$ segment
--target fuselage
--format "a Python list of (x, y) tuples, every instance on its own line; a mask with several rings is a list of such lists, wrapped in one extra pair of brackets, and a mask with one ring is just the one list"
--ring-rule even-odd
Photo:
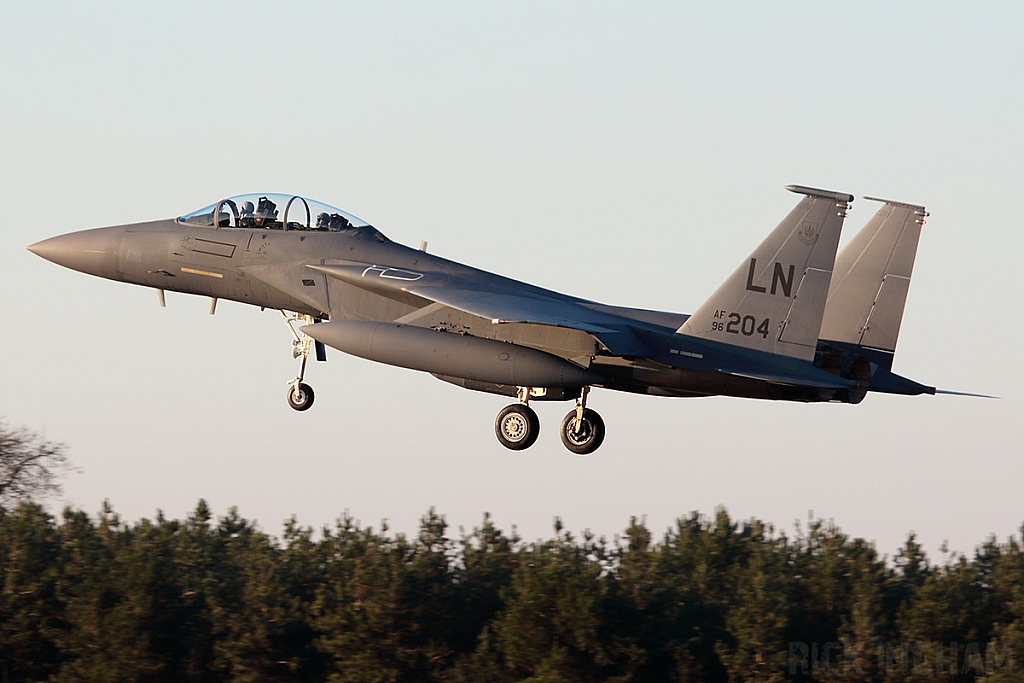
[[(603, 388), (676, 397), (719, 395), (778, 400), (819, 401), (835, 399), (837, 391), (785, 385), (738, 373), (722, 374), (721, 367), (756, 367), (764, 354), (675, 334), (688, 316), (684, 314), (606, 305), (552, 291), (488, 272), (391, 241), (370, 225), (337, 231), (196, 226), (175, 218), (157, 221), (81, 231), (46, 240), (30, 247), (39, 255), (76, 270), (127, 283), (300, 313), (324, 321), (403, 321), (408, 324), (524, 346), (568, 360), (600, 375)], [(614, 353), (588, 332), (561, 326), (495, 321), (426, 300), (390, 282), (350, 284), (310, 267), (340, 265), (398, 269), (418, 274), (437, 274), (547, 302), (563, 302), (585, 307), (605, 321), (617, 322), (642, 342), (645, 352), (640, 354)], [(448, 375), (440, 379), (482, 391), (515, 396), (518, 388)], [(540, 398), (565, 399), (572, 394), (553, 392)], [(781, 359), (796, 369), (799, 364)]]
[[(327, 346), (374, 361), (430, 373), (439, 379), (465, 388), (518, 398), (498, 414), (494, 429), (500, 443), (513, 451), (531, 447), (539, 433), (539, 420), (529, 400), (575, 400), (577, 406), (563, 419), (559, 435), (568, 450), (585, 455), (599, 448), (606, 432), (602, 418), (586, 404), (591, 387), (670, 397), (729, 396), (774, 400), (859, 403), (870, 390), (904, 394), (936, 393), (934, 389), (893, 374), (891, 366), (920, 226), (926, 213), (920, 206), (888, 202), (840, 255), (841, 275), (832, 280), (841, 228), (853, 195), (795, 185), (786, 187), (804, 198), (693, 315), (612, 306), (544, 289), (393, 242), (368, 223), (340, 209), (294, 195), (237, 195), (175, 219), (86, 230), (48, 239), (28, 247), (40, 257), (92, 275), (157, 289), (163, 305), (165, 290), (211, 297), (211, 314), (222, 299), (281, 311), (293, 337), (293, 356), (302, 359), (298, 376), (289, 383), (288, 403), (301, 412), (313, 405), (314, 390), (303, 381), (311, 346), (322, 361)], [(834, 341), (819, 336), (827, 327)]]

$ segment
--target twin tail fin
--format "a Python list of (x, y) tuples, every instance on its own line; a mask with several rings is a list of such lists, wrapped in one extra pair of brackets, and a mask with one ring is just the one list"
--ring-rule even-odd
[(885, 203), (873, 217), (838, 255), (821, 328), (821, 338), (894, 352), (902, 320), (922, 226), (928, 214), (923, 206), (866, 197), (864, 198)]
[(849, 194), (794, 185), (785, 188), (805, 196), (792, 211), (695, 313), (682, 324), (677, 333), (809, 361), (813, 361), (842, 227), (853, 196)]

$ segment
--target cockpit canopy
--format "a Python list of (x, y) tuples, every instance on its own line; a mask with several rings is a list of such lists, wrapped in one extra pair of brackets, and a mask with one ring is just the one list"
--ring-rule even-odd
[(375, 231), (367, 222), (351, 214), (326, 204), (298, 196), (275, 193), (254, 193), (230, 197), (178, 218), (181, 223), (205, 227), (261, 229), (317, 231), (329, 231), (336, 232), (366, 228)]

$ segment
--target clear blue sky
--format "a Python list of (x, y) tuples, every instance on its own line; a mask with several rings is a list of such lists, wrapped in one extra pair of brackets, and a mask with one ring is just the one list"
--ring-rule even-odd
[[(364, 523), (409, 530), (432, 504), (456, 526), (478, 524), (485, 509), (529, 538), (548, 536), (556, 514), (572, 529), (614, 535), (636, 514), (659, 533), (681, 514), (725, 505), (735, 517), (757, 516), (788, 530), (811, 509), (891, 554), (914, 529), (934, 556), (942, 540), (967, 553), (989, 533), (1008, 536), (1023, 522), (1024, 438), (1021, 289), (1024, 228), (1019, 205), (1024, 182), (1024, 7), (1018, 3), (625, 3), (621, 2), (413, 3), (6, 3), (0, 10), (0, 198), (0, 415), (66, 442), (82, 473), (67, 478), (65, 501), (94, 512), (107, 497), (125, 517), (184, 516), (202, 496), (221, 514), (232, 504), (275, 534), (288, 515), (319, 528), (347, 509)], [(555, 433), (566, 404), (540, 404), (543, 430), (537, 446), (520, 455), (502, 449), (493, 436), (493, 416), (508, 401), (444, 385), (431, 377), (333, 353), (308, 373), (318, 399), (310, 413), (296, 414), (285, 405), (286, 383), (298, 370), (278, 315), (224, 301), (211, 318), (205, 300), (172, 294), (160, 310), (155, 292), (66, 271), (23, 250), (31, 242), (72, 230), (174, 216), (242, 191), (291, 191), (340, 206), (374, 223), (390, 238), (533, 283), (605, 302), (687, 312), (694, 310), (795, 203), (788, 182), (926, 204), (929, 208), (894, 369), (928, 385), (1001, 395), (1003, 400), (870, 395), (862, 405), (807, 405), (727, 399), (670, 400), (595, 392), (591, 401), (609, 423), (606, 444), (589, 459), (567, 453)], [(873, 204), (858, 198), (847, 222), (846, 240), (874, 213)]]

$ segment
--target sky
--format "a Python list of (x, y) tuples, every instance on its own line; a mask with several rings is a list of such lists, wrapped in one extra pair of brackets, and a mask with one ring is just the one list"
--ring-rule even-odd
[[(601, 2), (304, 2), (5, 3), (0, 9), (0, 321), (0, 417), (65, 443), (75, 466), (52, 510), (67, 504), (95, 513), (107, 499), (125, 519), (187, 515), (203, 497), (220, 516), (233, 506), (274, 535), (289, 516), (318, 529), (347, 512), (365, 524), (411, 533), (432, 505), (454, 527), (473, 528), (488, 511), (499, 526), (528, 540), (550, 537), (555, 516), (571, 530), (615, 537), (637, 516), (659, 536), (680, 516), (724, 506), (735, 519), (757, 517), (790, 534), (810, 515), (830, 520), (891, 556), (913, 531), (937, 563), (942, 545), (969, 555), (990, 533), (1003, 540), (1024, 523), (1024, 415), (1020, 286), (1024, 228), (1018, 205), (1024, 184), (1024, 5), (1015, 3)], [(570, 454), (556, 436), (567, 403), (534, 403), (543, 425), (538, 443), (526, 452), (508, 452), (494, 439), (493, 420), (508, 399), (451, 387), (430, 376), (335, 353), (306, 372), (317, 402), (306, 414), (286, 407), (287, 382), (298, 372), (278, 313), (224, 301), (210, 317), (206, 299), (171, 293), (161, 309), (154, 291), (68, 271), (26, 252), (25, 245), (73, 230), (178, 216), (233, 194), (288, 191), (335, 205), (371, 222), (394, 240), (554, 290), (611, 304), (693, 312), (799, 200), (782, 187), (793, 182), (857, 195), (844, 230), (844, 244), (877, 209), (864, 194), (926, 205), (931, 214), (923, 233), (893, 370), (925, 384), (1002, 398), (868, 396), (861, 405), (785, 403), (726, 398), (668, 399), (594, 391), (589, 401), (608, 424), (606, 443), (589, 458)]]

